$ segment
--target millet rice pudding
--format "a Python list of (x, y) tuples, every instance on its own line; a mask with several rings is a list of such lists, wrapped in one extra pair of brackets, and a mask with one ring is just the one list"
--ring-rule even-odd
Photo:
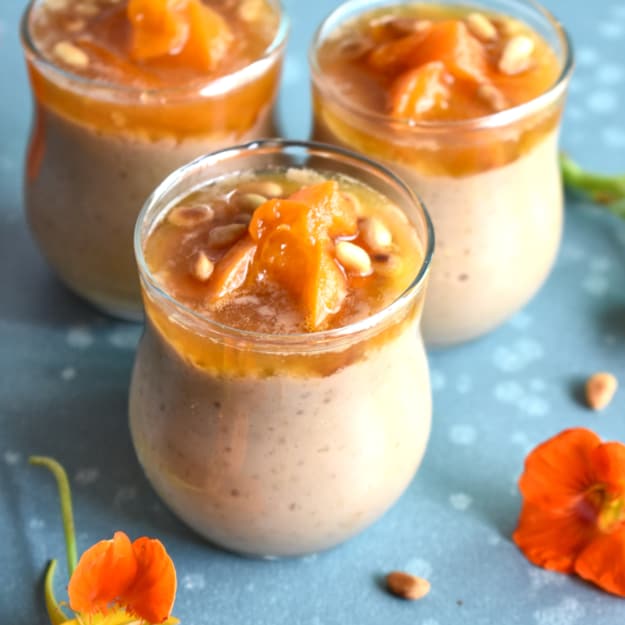
[[(565, 34), (557, 23), (536, 4), (521, 0), (512, 3), (490, 0), (474, 9), (450, 4), (381, 1), (373, 3), (354, 0), (341, 6), (321, 27), (311, 53), (315, 139), (345, 146), (380, 160), (396, 171), (421, 197), (431, 213), (437, 237), (437, 253), (434, 259), (423, 323), (424, 338), (429, 345), (445, 345), (464, 341), (490, 331), (522, 307), (536, 292), (549, 273), (557, 253), (562, 229), (563, 207), (560, 175), (557, 160), (557, 138), (571, 62)], [(501, 11), (518, 9), (519, 17)]]
[(316, 172), (301, 166), (268, 170), (265, 162), (252, 173), (227, 175), (213, 184), (176, 191), (177, 202), (149, 207), (137, 242), (147, 320), (147, 330), (140, 344), (131, 385), (130, 418), (132, 437), (141, 464), (157, 492), (180, 518), (210, 541), (237, 552), (265, 556), (299, 555), (331, 547), (354, 535), (384, 513), (408, 486), (424, 454), (430, 428), (431, 402), (427, 364), (419, 326), (430, 243), (422, 214), (408, 201), (395, 203), (373, 186), (320, 164)]
[(53, 269), (71, 289), (105, 311), (125, 318), (141, 318), (141, 300), (132, 248), (132, 234), (136, 217), (149, 192), (170, 172), (199, 155), (233, 144), (275, 134), (273, 111), (277, 91), (286, 30), (277, 2), (270, 0), (181, 0), (175, 4), (164, 0), (34, 0), (25, 13), (21, 33), (35, 101), (35, 117), (26, 166), (25, 204), (32, 233)]

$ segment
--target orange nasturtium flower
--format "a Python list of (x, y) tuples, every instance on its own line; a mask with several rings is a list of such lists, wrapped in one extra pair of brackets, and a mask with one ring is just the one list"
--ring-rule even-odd
[(32, 457), (30, 463), (47, 467), (55, 475), (59, 489), (70, 579), (68, 588), (69, 604), (76, 618), (69, 618), (54, 597), (53, 580), (57, 561), (51, 561), (46, 572), (44, 589), (46, 606), (52, 625), (174, 625), (179, 621), (171, 616), (176, 590), (176, 572), (172, 561), (161, 542), (155, 539), (143, 537), (131, 542), (127, 535), (120, 531), (115, 533), (113, 539), (100, 541), (84, 552), (77, 564), (75, 538), (69, 482), (62, 466), (50, 458)]
[(519, 483), (524, 500), (518, 525), (513, 535), (514, 542), (531, 562), (547, 569), (565, 573), (573, 573), (611, 593), (625, 597), (625, 445), (617, 442), (603, 443), (597, 435), (587, 429), (577, 428), (564, 431), (535, 448), (527, 457), (524, 470)]

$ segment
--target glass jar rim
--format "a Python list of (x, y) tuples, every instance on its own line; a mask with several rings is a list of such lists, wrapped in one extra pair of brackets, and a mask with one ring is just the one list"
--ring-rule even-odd
[(280, 20), (275, 34), (272, 40), (257, 58), (247, 65), (222, 76), (206, 80), (201, 78), (195, 79), (188, 84), (153, 88), (129, 85), (86, 77), (61, 67), (39, 49), (31, 36), (30, 27), (30, 18), (35, 6), (40, 0), (30, 0), (22, 16), (20, 27), (20, 36), (24, 49), (30, 54), (48, 71), (57, 77), (84, 88), (93, 87), (115, 93), (129, 96), (138, 95), (175, 95), (187, 93), (190, 89), (204, 96), (218, 95), (231, 90), (233, 83), (237, 84), (245, 79), (248, 73), (254, 75), (257, 67), (261, 66), (285, 45), (290, 26), (290, 21), (285, 11), (281, 0), (270, 0), (279, 11)]
[[(378, 112), (359, 105), (349, 98), (345, 98), (338, 93), (333, 93), (336, 102), (354, 114), (373, 123), (381, 123), (387, 126), (391, 125), (399, 131), (408, 132), (426, 131), (435, 133), (440, 132), (501, 128), (542, 110), (553, 101), (557, 99), (566, 88), (574, 67), (574, 56), (572, 42), (568, 32), (551, 12), (535, 0), (507, 0), (521, 7), (529, 8), (545, 18), (557, 36), (563, 49), (564, 60), (560, 74), (551, 87), (531, 100), (491, 114), (474, 118), (458, 120), (422, 120), (396, 119), (387, 114)], [(355, 8), (374, 8), (380, 5), (391, 6), (405, 4), (404, 0), (347, 0), (327, 15), (315, 32), (308, 53), (309, 64), (312, 80), (322, 82), (322, 74), (316, 53), (328, 34), (334, 31), (337, 26), (343, 23), (342, 19), (346, 14), (351, 17), (351, 11)], [(329, 31), (325, 33), (332, 21), (339, 21)]]
[[(134, 232), (134, 252), (141, 280), (160, 298), (196, 321), (208, 327), (219, 335), (274, 347), (278, 346), (291, 349), (310, 344), (311, 339), (320, 344), (335, 340), (348, 338), (375, 328), (399, 311), (412, 295), (423, 289), (432, 260), (435, 238), (433, 225), (426, 207), (414, 191), (395, 174), (384, 166), (362, 155), (340, 147), (312, 141), (273, 139), (264, 139), (230, 147), (201, 156), (171, 173), (154, 191), (143, 205), (136, 222)], [(313, 156), (338, 159), (374, 171), (393, 184), (419, 211), (423, 221), (426, 239), (423, 259), (411, 282), (398, 297), (385, 307), (367, 317), (334, 329), (303, 333), (277, 334), (245, 330), (224, 324), (186, 305), (167, 292), (158, 282), (149, 267), (145, 258), (143, 244), (147, 235), (165, 212), (171, 207), (175, 200), (160, 207), (147, 232), (143, 228), (149, 212), (157, 206), (165, 194), (187, 173), (213, 162), (218, 162), (247, 153), (272, 153), (281, 154), (294, 149), (306, 150)], [(181, 199), (182, 194), (175, 199)]]

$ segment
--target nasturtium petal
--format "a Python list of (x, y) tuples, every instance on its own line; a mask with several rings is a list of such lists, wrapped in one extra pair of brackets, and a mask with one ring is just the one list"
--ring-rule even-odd
[(578, 557), (575, 563), (575, 572), (584, 579), (595, 584), (608, 592), (625, 597), (625, 524), (620, 529), (609, 534), (601, 534), (591, 541)]
[(535, 448), (526, 459), (524, 472), (519, 481), (520, 489), (526, 502), (554, 510), (565, 511), (576, 505), (580, 496), (595, 483), (595, 475), (592, 462), (593, 451), (601, 444), (599, 437), (588, 429), (576, 428), (563, 431)]
[(70, 607), (76, 612), (91, 614), (99, 612), (106, 614), (111, 607), (116, 604), (136, 577), (138, 566), (131, 542), (126, 534), (122, 532), (116, 532), (111, 540), (100, 541), (83, 553), (71, 578), (68, 588)]
[(121, 603), (132, 613), (151, 624), (163, 623), (169, 616), (174, 602), (176, 591), (176, 574), (173, 562), (159, 540), (143, 537), (136, 540), (132, 545), (137, 564), (137, 570), (135, 580), (126, 590), (121, 597)]

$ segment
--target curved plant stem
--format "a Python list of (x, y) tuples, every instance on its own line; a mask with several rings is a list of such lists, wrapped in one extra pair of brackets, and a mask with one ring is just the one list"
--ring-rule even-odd
[(53, 584), (57, 561), (55, 560), (51, 560), (46, 570), (44, 581), (44, 588), (45, 602), (48, 615), (52, 625), (61, 625), (69, 620), (67, 616), (60, 607), (58, 602), (55, 597)]
[(51, 471), (56, 478), (60, 501), (62, 519), (66, 545), (67, 563), (69, 577), (71, 577), (76, 567), (77, 559), (77, 555), (74, 523), (72, 509), (72, 503), (70, 487), (66, 472), (60, 464), (52, 458), (36, 456), (29, 457), (30, 464), (37, 466), (42, 466)]
[(625, 174), (609, 176), (587, 172), (565, 154), (560, 154), (560, 161), (565, 187), (585, 195), (595, 202), (601, 204), (611, 212), (620, 217), (625, 218)]

